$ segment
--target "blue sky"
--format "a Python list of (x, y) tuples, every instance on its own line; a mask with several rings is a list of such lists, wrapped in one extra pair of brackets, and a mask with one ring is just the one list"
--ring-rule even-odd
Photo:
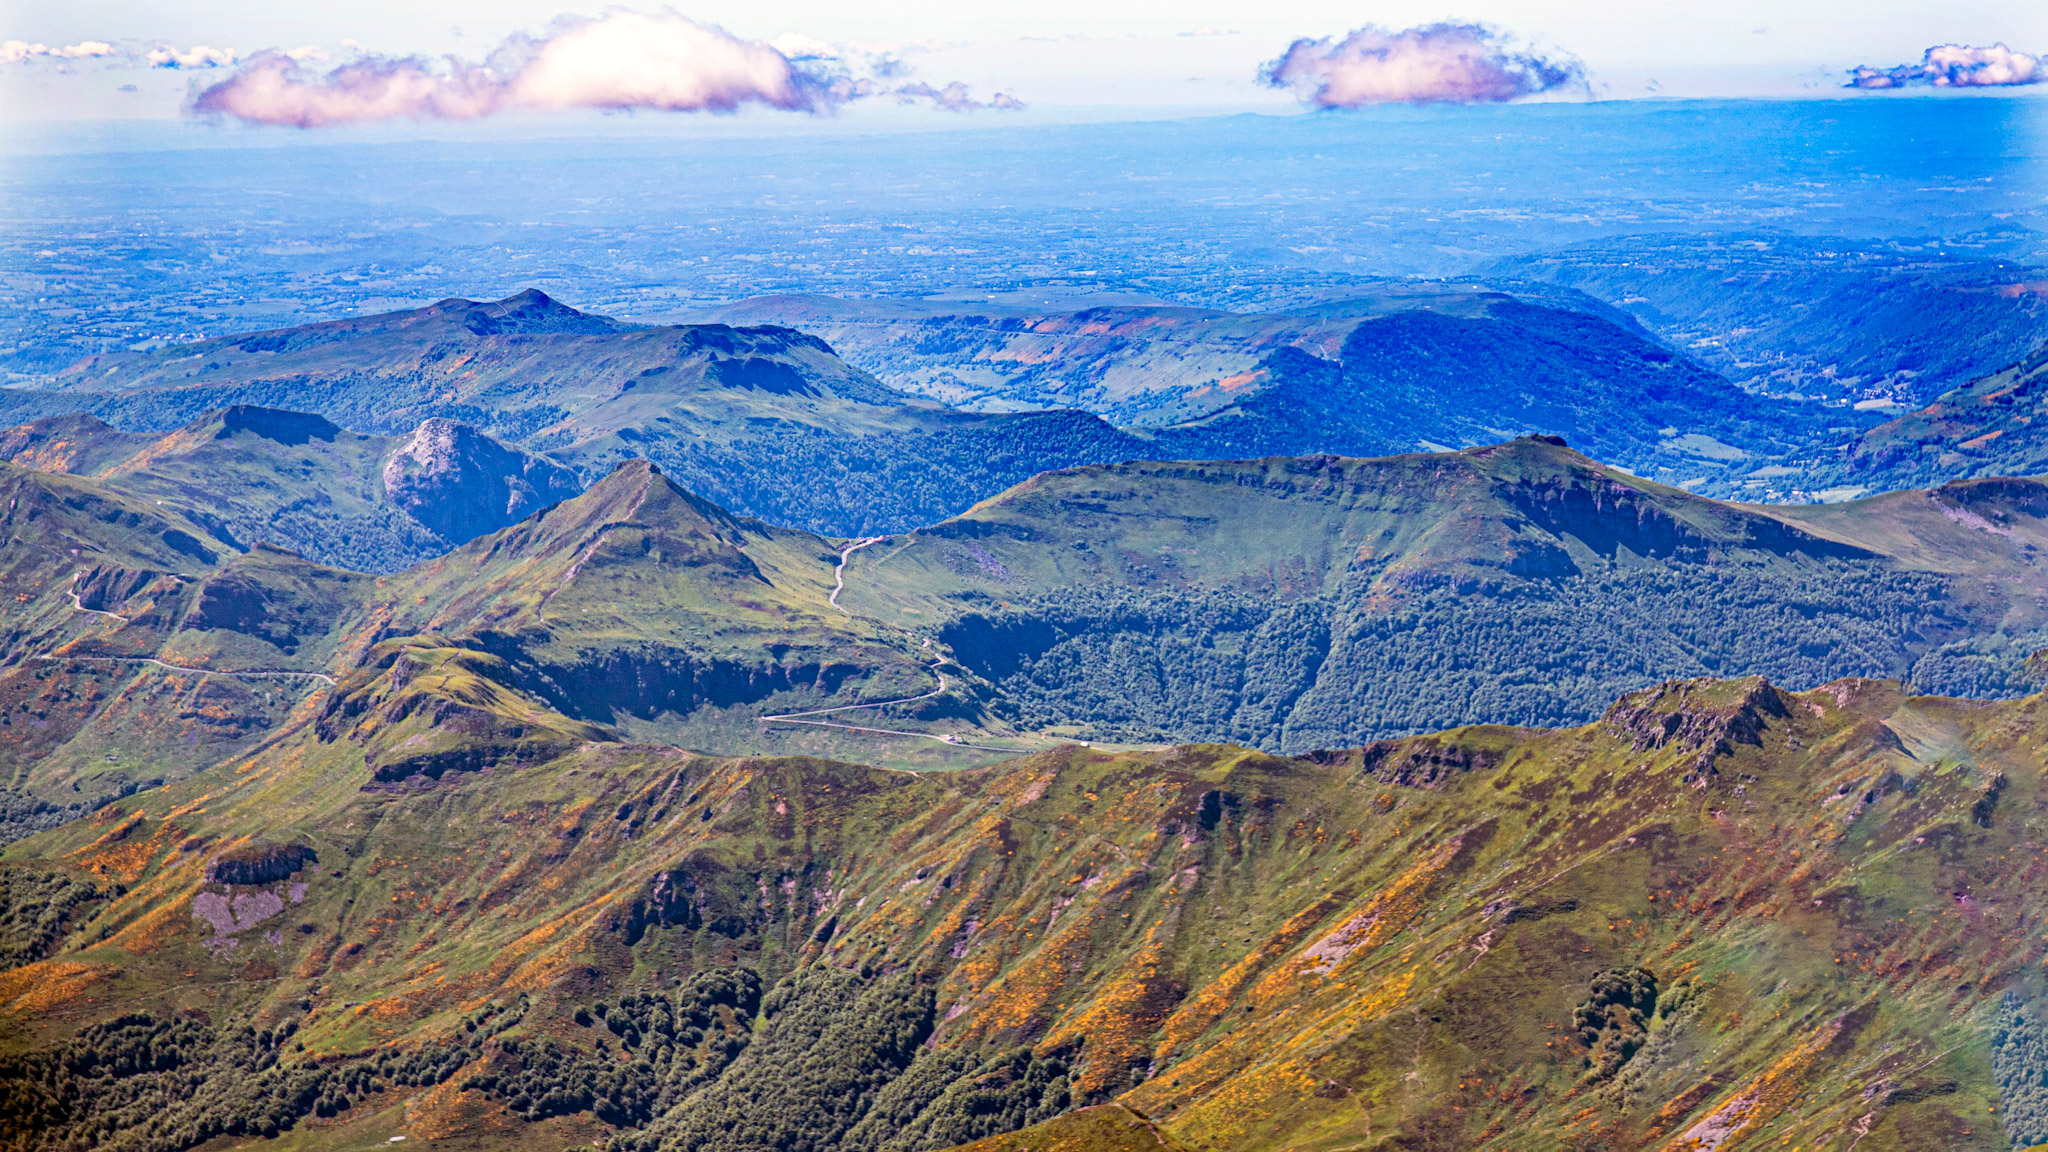
[[(917, 81), (939, 85), (958, 79), (978, 93), (1012, 92), (1040, 116), (1067, 110), (1286, 110), (1299, 106), (1292, 94), (1259, 85), (1256, 70), (1298, 37), (1338, 36), (1367, 22), (1395, 29), (1454, 18), (1497, 25), (1533, 47), (1578, 57), (1597, 96), (1792, 96), (1836, 91), (1846, 68), (1907, 64), (1935, 43), (2006, 44), (2023, 51), (2048, 54), (2048, 5), (2036, 0), (1716, 0), (1549, 0), (1482, 0), (1450, 6), (1430, 0), (1340, 4), (1307, 0), (1179, 0), (1172, 4), (1108, 0), (1036, 0), (1032, 3), (963, 5), (954, 0), (851, 3), (816, 0), (706, 0), (676, 10), (751, 41), (795, 34), (834, 44), (858, 43), (893, 51)], [(541, 33), (561, 14), (597, 16), (605, 7), (554, 0), (323, 0), (287, 5), (230, 0), (15, 0), (0, 19), (0, 37), (59, 47), (97, 39), (134, 51), (159, 45), (183, 52), (198, 44), (247, 55), (262, 48), (317, 48), (336, 58), (350, 41), (373, 53), (484, 56), (511, 33)], [(174, 116), (203, 74), (92, 59), (63, 61), (42, 58), (0, 67), (0, 106), (9, 120)], [(838, 119), (914, 114), (888, 109)]]

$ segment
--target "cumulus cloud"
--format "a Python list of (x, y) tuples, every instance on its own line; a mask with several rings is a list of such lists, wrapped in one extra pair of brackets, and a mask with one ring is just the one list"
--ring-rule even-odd
[(985, 102), (973, 98), (967, 85), (954, 81), (940, 88), (921, 82), (903, 85), (893, 90), (900, 101), (907, 103), (929, 100), (935, 107), (949, 111), (962, 112), (986, 109), (1007, 110), (1020, 110), (1026, 106), (1011, 95), (998, 92)]
[(750, 41), (671, 12), (650, 15), (615, 8), (598, 18), (563, 17), (543, 37), (514, 36), (480, 64), (456, 58), (396, 57), (365, 53), (322, 74), (288, 53), (270, 51), (251, 56), (234, 75), (195, 94), (191, 108), (197, 114), (230, 116), (251, 123), (312, 127), (393, 118), (462, 120), (488, 116), (510, 109), (577, 109), (732, 112), (750, 104), (788, 111), (822, 112), (856, 99), (887, 93), (953, 110), (1022, 106), (1003, 94), (984, 104), (968, 97), (964, 86), (888, 85), (882, 82), (899, 73), (879, 62), (857, 76), (846, 51), (806, 37), (784, 36), (773, 42)]
[(145, 54), (144, 60), (150, 67), (169, 69), (206, 69), (229, 66), (236, 62), (238, 55), (231, 49), (217, 49), (202, 45), (196, 45), (189, 49), (182, 51), (167, 45), (160, 45)]
[(2039, 57), (2015, 51), (2001, 42), (1988, 47), (1942, 45), (1927, 49), (1920, 64), (1908, 64), (1885, 69), (1862, 66), (1851, 71), (1847, 88), (1886, 89), (1918, 85), (1941, 87), (1997, 87), (2048, 83), (2048, 65)]
[(111, 43), (89, 40), (67, 46), (53, 47), (40, 43), (33, 43), (20, 40), (8, 40), (0, 43), (0, 64), (25, 63), (37, 58), (69, 59), (82, 59), (115, 56), (119, 51)]
[(1584, 66), (1568, 54), (1544, 54), (1517, 44), (1496, 28), (1470, 23), (1439, 23), (1397, 31), (1367, 24), (1342, 38), (1300, 39), (1261, 69), (1260, 78), (1271, 87), (1293, 89), (1305, 103), (1321, 108), (1349, 108), (1388, 103), (1500, 103), (1549, 91), (1585, 85)]

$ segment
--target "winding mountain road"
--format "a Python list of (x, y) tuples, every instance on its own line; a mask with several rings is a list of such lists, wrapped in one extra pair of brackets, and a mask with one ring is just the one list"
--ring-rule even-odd
[(835, 583), (828, 600), (832, 607), (850, 616), (852, 614), (838, 604), (839, 597), (844, 590), (844, 573), (852, 552), (886, 540), (885, 536), (861, 538), (850, 543), (841, 551), (835, 571)]
[[(179, 673), (246, 678), (307, 678), (319, 680), (330, 686), (337, 685), (336, 678), (324, 673), (288, 670), (254, 670), (244, 671), (222, 670), (172, 664), (155, 657), (48, 654), (38, 654), (31, 658), (41, 661), (72, 661), (110, 663), (144, 663)], [(74, 572), (67, 589), (75, 610), (85, 614), (109, 617), (126, 624), (131, 618), (117, 613), (85, 607), (76, 586), (83, 573)]]
[[(940, 667), (944, 661), (934, 661), (929, 667), (938, 682), (933, 690), (916, 696), (758, 717), (761, 724), (781, 723), (853, 731), (897, 737), (925, 739), (955, 747), (1019, 754), (1021, 750), (966, 743), (946, 736), (823, 721), (805, 718), (842, 712), (916, 702), (937, 697), (947, 690), (947, 683)], [(882, 538), (874, 538), (863, 543), (870, 543)]]

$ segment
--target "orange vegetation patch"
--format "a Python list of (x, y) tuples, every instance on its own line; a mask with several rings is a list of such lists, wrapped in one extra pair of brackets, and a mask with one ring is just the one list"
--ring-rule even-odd
[(183, 901), (166, 901), (158, 904), (136, 921), (122, 929), (107, 941), (109, 945), (139, 954), (153, 952), (176, 940), (183, 939), (191, 923), (189, 908)]
[(482, 1092), (462, 1090), (461, 1085), (468, 1077), (458, 1074), (409, 1102), (407, 1113), (407, 1133), (416, 1139), (437, 1140), (460, 1136), (472, 1137), (484, 1133), (508, 1133), (524, 1129), (525, 1125), (503, 1105), (494, 1102)]
[(72, 857), (78, 864), (100, 877), (131, 884), (137, 881), (151, 864), (184, 838), (184, 833), (169, 821), (158, 824), (154, 832), (145, 838), (138, 835), (147, 825), (141, 813), (135, 813), (91, 843), (73, 852)]
[(89, 989), (111, 980), (115, 972), (112, 966), (53, 960), (40, 962), (0, 974), (0, 1009), (11, 1015), (26, 1015), (46, 1013), (81, 1000)]
[(1733, 1096), (1665, 1147), (1664, 1152), (1710, 1152), (1736, 1144), (1766, 1124), (1793, 1102), (1809, 1071), (1841, 1031), (1840, 1020), (1822, 1026), (1737, 1090)]
[(1086, 1064), (1077, 1082), (1084, 1095), (1093, 1095), (1126, 1076), (1130, 1067), (1141, 1066), (1150, 1046), (1148, 1041), (1178, 993), (1169, 974), (1162, 970), (1163, 950), (1157, 942), (1147, 946), (1105, 982), (1105, 990), (1090, 1006), (1050, 1035), (1041, 1047), (1054, 1050), (1079, 1041), (1084, 1047)]

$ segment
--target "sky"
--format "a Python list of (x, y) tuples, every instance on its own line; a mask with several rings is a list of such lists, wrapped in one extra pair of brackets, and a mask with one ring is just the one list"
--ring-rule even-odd
[[(1114, 115), (1158, 111), (1290, 111), (1385, 88), (1344, 82), (1343, 60), (1391, 50), (1435, 64), (1459, 46), (1397, 37), (1433, 24), (1483, 25), (1515, 75), (1508, 83), (1454, 89), (1494, 93), (1480, 98), (1790, 97), (1839, 93), (1850, 68), (1914, 65), (1935, 45), (2007, 45), (2018, 52), (2048, 57), (2048, 4), (2035, 0), (1616, 0), (1475, 0), (1449, 7), (1439, 0), (1332, 3), (1325, 0), (1040, 0), (966, 5), (954, 0), (707, 0), (665, 11), (728, 32), (733, 40), (856, 46), (865, 65), (889, 59), (888, 76), (862, 90), (882, 97), (804, 102), (790, 95), (741, 99), (745, 120), (793, 119), (827, 130), (881, 120)], [(195, 94), (223, 80), (262, 49), (315, 49), (292, 75), (308, 83), (353, 53), (483, 60), (518, 33), (545, 40), (562, 17), (602, 18), (608, 7), (557, 0), (309, 0), (289, 5), (247, 0), (10, 0), (0, 7), (0, 39), (49, 49), (0, 66), (0, 120), (189, 119)], [(509, 91), (490, 96), (482, 115), (556, 110), (586, 96), (547, 99)], [(1276, 88), (1259, 74), (1302, 38), (1321, 41)], [(112, 55), (63, 57), (62, 49), (98, 42)], [(1528, 79), (1553, 64), (1570, 73), (1557, 83)], [(1362, 45), (1346, 34), (1376, 24), (1381, 38)], [(190, 67), (149, 67), (151, 50)], [(298, 119), (332, 123), (331, 109)]]

